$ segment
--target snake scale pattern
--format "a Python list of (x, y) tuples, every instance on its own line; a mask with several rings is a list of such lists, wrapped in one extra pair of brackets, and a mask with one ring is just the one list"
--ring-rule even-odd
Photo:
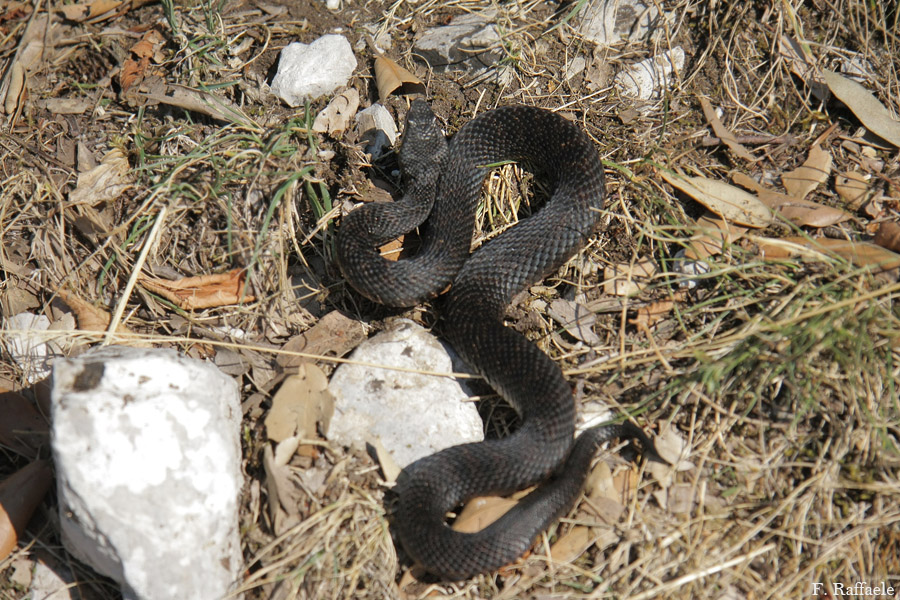
[[(552, 273), (583, 247), (596, 228), (605, 193), (603, 170), (597, 151), (587, 136), (563, 117), (537, 107), (513, 106), (494, 109), (465, 124), (448, 144), (430, 107), (419, 99), (409, 109), (399, 158), (405, 181), (405, 196), (399, 201), (364, 205), (343, 217), (336, 245), (337, 261), (347, 280), (364, 296), (386, 305), (408, 308), (451, 287), (442, 304), (443, 335), (463, 358), (520, 413), (521, 426), (505, 438), (452, 447), (408, 465), (399, 479), (395, 528), (406, 551), (427, 570), (446, 580), (459, 580), (503, 567), (525, 553), (538, 535), (572, 507), (582, 487), (597, 445), (612, 438), (640, 439), (646, 454), (654, 447), (640, 429), (629, 423), (592, 428), (575, 440), (575, 410), (572, 392), (556, 363), (522, 335), (503, 326), (504, 313), (514, 295)], [(554, 192), (541, 210), (471, 252), (475, 215), (489, 164), (514, 160), (546, 177)], [(476, 534), (452, 531), (444, 515), (474, 495), (509, 494), (534, 484), (541, 484), (499, 520)], [(414, 257), (394, 262), (383, 260), (377, 247), (421, 225), (422, 247)]]

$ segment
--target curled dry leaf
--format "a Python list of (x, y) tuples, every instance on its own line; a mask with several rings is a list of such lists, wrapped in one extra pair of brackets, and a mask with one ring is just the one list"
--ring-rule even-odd
[(697, 219), (695, 228), (696, 234), (690, 241), (685, 252), (686, 258), (693, 260), (701, 260), (710, 256), (722, 253), (725, 247), (733, 244), (747, 232), (747, 228), (731, 223), (712, 212), (708, 212)]
[(265, 420), (268, 439), (279, 442), (293, 436), (298, 436), (303, 439), (317, 439), (319, 431), (326, 432), (334, 411), (334, 398), (327, 389), (328, 381), (321, 369), (315, 365), (307, 363), (299, 366), (298, 372), (286, 378), (273, 398), (272, 407)]
[(13, 474), (0, 483), (0, 562), (12, 552), (35, 510), (40, 504), (52, 484), (53, 474), (49, 464), (43, 460), (36, 460)]
[(249, 127), (256, 127), (255, 123), (236, 105), (222, 96), (209, 92), (178, 85), (170, 85), (160, 82), (146, 93), (140, 93), (139, 96), (148, 100), (152, 103), (156, 103), (179, 107), (184, 110), (200, 113), (222, 121)]
[(71, 203), (85, 203), (91, 206), (95, 206), (101, 202), (114, 200), (131, 187), (133, 179), (131, 170), (126, 156), (120, 149), (113, 149), (106, 154), (99, 165), (88, 171), (79, 174), (75, 189), (68, 195)]
[(383, 100), (399, 89), (403, 94), (425, 93), (425, 86), (415, 76), (392, 60), (382, 56), (376, 58), (374, 67), (376, 83), (379, 93), (379, 97)]
[(402, 470), (392, 455), (384, 446), (380, 439), (376, 438), (368, 442), (374, 450), (375, 454), (383, 473), (386, 483), (391, 484), (395, 483)]
[(872, 243), (826, 238), (809, 239), (801, 236), (790, 236), (785, 238), (775, 239), (764, 239), (759, 242), (759, 253), (766, 258), (775, 259), (782, 259), (794, 256), (806, 256), (814, 259), (818, 258), (823, 254), (832, 254), (848, 260), (853, 264), (859, 267), (870, 267), (876, 273), (900, 268), (900, 254), (891, 251)]
[(756, 161), (755, 157), (743, 146), (737, 140), (732, 132), (722, 123), (708, 99), (704, 97), (700, 97), (700, 101), (702, 109), (707, 120), (710, 124), (716, 136), (737, 156), (748, 161)]
[(900, 253), (900, 224), (893, 222), (882, 222), (879, 226), (874, 239), (874, 243), (884, 248)]
[(8, 121), (12, 125), (17, 121), (23, 107), (26, 93), (26, 71), (21, 61), (17, 60), (10, 69), (9, 82), (6, 92), (5, 98), (0, 99), (5, 113), (10, 116)]
[(661, 177), (673, 186), (692, 197), (713, 212), (736, 224), (749, 227), (760, 228), (768, 226), (772, 220), (771, 212), (759, 199), (745, 191), (721, 181), (698, 177), (675, 175), (659, 170)]
[(110, 18), (115, 15), (115, 11), (124, 3), (118, 0), (96, 0), (92, 2), (64, 5), (60, 6), (59, 11), (63, 13), (64, 17), (70, 21), (94, 23)]
[(835, 179), (835, 189), (844, 202), (853, 210), (858, 210), (865, 202), (869, 186), (867, 178), (861, 173), (857, 171), (847, 171), (838, 174)]
[(823, 74), (825, 81), (832, 93), (852, 111), (864, 126), (872, 132), (900, 149), (900, 122), (892, 117), (890, 113), (877, 98), (862, 85), (831, 71), (823, 69)]
[(151, 60), (162, 45), (164, 41), (162, 34), (152, 28), (131, 48), (130, 55), (125, 61), (119, 74), (120, 85), (123, 95), (136, 82), (143, 79), (150, 64)]
[(354, 88), (350, 88), (334, 98), (315, 118), (312, 129), (319, 133), (326, 133), (338, 138), (347, 129), (359, 106), (359, 92)]
[(467, 502), (452, 526), (455, 531), (467, 533), (472, 533), (482, 530), (501, 517), (518, 503), (516, 499), (493, 496), (488, 497), (476, 497)]
[(596, 315), (586, 307), (576, 302), (564, 299), (555, 299), (550, 305), (548, 311), (551, 317), (563, 327), (573, 337), (591, 346), (597, 346), (601, 344), (601, 340), (594, 332), (592, 328), (596, 320)]
[(822, 149), (818, 144), (814, 144), (810, 149), (807, 159), (800, 167), (782, 175), (782, 183), (790, 195), (799, 199), (803, 199), (819, 185), (829, 178), (832, 161), (831, 153)]
[(755, 192), (760, 200), (769, 208), (793, 223), (800, 226), (823, 227), (829, 226), (852, 219), (852, 215), (844, 210), (772, 191), (754, 180), (745, 174), (737, 172), (732, 174), (732, 180), (739, 185)]
[(648, 285), (646, 281), (658, 272), (658, 268), (653, 260), (643, 260), (633, 264), (623, 263), (614, 265), (604, 268), (604, 293), (608, 295), (627, 296), (637, 294)]
[[(336, 310), (325, 315), (314, 325), (306, 331), (290, 339), (281, 349), (285, 351), (308, 354), (314, 356), (343, 356), (367, 338), (365, 328), (361, 322), (347, 317), (340, 312)], [(309, 359), (303, 357), (286, 354), (280, 354), (276, 360), (279, 365), (286, 368), (296, 366)]]
[(139, 278), (141, 285), (151, 292), (158, 294), (185, 310), (193, 310), (223, 306), (253, 301), (253, 296), (244, 296), (244, 290), (246, 273), (245, 269), (234, 269), (225, 273), (219, 274), (189, 277), (175, 281), (143, 276)]
[[(56, 292), (59, 298), (63, 300), (72, 310), (75, 315), (79, 329), (87, 331), (106, 331), (109, 326), (111, 318), (109, 313), (80, 298), (75, 292), (60, 288)], [(117, 328), (117, 332), (127, 334), (132, 332), (125, 325), (120, 323)]]

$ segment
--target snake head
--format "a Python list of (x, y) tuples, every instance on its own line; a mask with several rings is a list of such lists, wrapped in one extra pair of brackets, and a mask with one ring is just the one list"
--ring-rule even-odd
[(438, 173), (447, 155), (447, 143), (437, 119), (428, 104), (422, 100), (413, 101), (407, 114), (401, 149), (399, 155), (402, 169), (405, 174), (413, 178), (427, 177), (432, 172)]

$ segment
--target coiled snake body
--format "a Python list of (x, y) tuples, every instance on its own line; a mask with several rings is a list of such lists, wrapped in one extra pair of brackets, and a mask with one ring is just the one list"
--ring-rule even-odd
[[(570, 122), (548, 111), (524, 106), (501, 107), (483, 114), (463, 126), (448, 145), (427, 103), (415, 100), (409, 111), (399, 160), (406, 179), (406, 195), (398, 202), (365, 205), (344, 217), (338, 236), (337, 260), (347, 280), (360, 292), (374, 301), (393, 306), (411, 306), (436, 295), (452, 283), (442, 310), (444, 335), (455, 349), (522, 417), (521, 426), (508, 437), (452, 447), (419, 460), (405, 469), (397, 487), (399, 502), (394, 522), (401, 542), (408, 553), (428, 570), (446, 579), (459, 580), (509, 564), (527, 551), (537, 535), (570, 509), (582, 487), (597, 444), (615, 437), (640, 439), (646, 452), (653, 447), (640, 429), (628, 423), (590, 429), (574, 441), (575, 411), (571, 390), (557, 365), (525, 337), (503, 325), (504, 311), (514, 295), (557, 269), (584, 245), (597, 223), (605, 192), (602, 164), (590, 140)], [(489, 163), (516, 160), (547, 176), (554, 192), (541, 211), (470, 253), (476, 208)], [(500, 519), (478, 533), (454, 532), (445, 522), (446, 513), (473, 496), (510, 493), (540, 482), (544, 482)], [(422, 246), (416, 257), (392, 263), (380, 258), (377, 247), (424, 223)]]

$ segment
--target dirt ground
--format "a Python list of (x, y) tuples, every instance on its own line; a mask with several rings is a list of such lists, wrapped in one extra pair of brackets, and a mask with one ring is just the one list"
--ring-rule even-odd
[[(823, 69), (854, 76), (896, 120), (900, 111), (900, 10), (895, 2), (658, 2), (667, 17), (650, 36), (599, 48), (578, 33), (585, 2), (346, 2), (335, 12), (316, 0), (85, 3), (0, 2), (0, 64), (9, 93), (0, 125), (0, 287), (4, 318), (29, 310), (59, 324), (48, 336), (56, 353), (73, 356), (105, 339), (173, 348), (220, 364), (234, 358), (243, 401), (242, 591), (247, 598), (814, 598), (818, 586), (887, 583), (900, 595), (900, 313), (893, 301), (900, 291), (900, 156), (897, 145), (866, 132), (873, 114), (826, 90)], [(380, 98), (374, 75), (376, 48), (389, 35), (384, 54), (419, 78), (448, 135), (490, 107), (519, 103), (557, 110), (591, 136), (606, 167), (608, 199), (600, 231), (577, 258), (515, 300), (506, 318), (560, 364), (581, 408), (601, 401), (653, 434), (677, 467), (645, 464), (617, 446), (600, 456), (585, 498), (515, 565), (458, 584), (441, 583), (418, 571), (390, 537), (391, 494), (380, 464), (367, 454), (306, 438), (274, 488), (263, 457), (273, 396), (304, 349), (327, 376), (351, 349), (337, 341), (358, 321), (369, 336), (404, 315), (440, 332), (439, 303), (402, 311), (377, 306), (354, 293), (333, 263), (333, 239), (345, 212), (359, 202), (385, 199), (399, 190), (395, 154), (372, 161), (355, 126), (333, 135), (313, 132), (312, 122), (332, 96), (291, 109), (267, 91), (282, 47), (337, 32), (347, 36), (359, 64), (348, 85), (359, 92), (361, 109), (381, 100), (402, 127), (409, 97)], [(76, 581), (72, 598), (119, 598), (117, 585), (69, 557), (61, 544), (56, 500), (51, 490), (13, 554), (0, 560), (0, 598), (23, 598), (35, 562), (66, 566)], [(436, 72), (414, 56), (413, 43), (427, 30), (486, 7), (495, 9), (502, 58), (485, 72)], [(546, 190), (517, 166), (493, 172), (475, 230), (477, 244), (538, 208)], [(765, 222), (720, 221), (724, 201), (671, 183), (676, 173), (747, 188), (768, 207)], [(650, 100), (628, 98), (615, 83), (617, 73), (678, 47), (686, 58)], [(46, 388), (30, 384), (27, 369), (4, 342), (0, 384), (46, 411)], [(492, 436), (515, 426), (515, 415), (486, 390), (480, 405)], [(582, 337), (550, 314), (557, 301), (589, 311), (592, 336)], [(32, 453), (0, 445), (0, 480), (50, 451), (45, 443)], [(174, 282), (201, 276), (187, 284), (218, 299), (189, 306)], [(25, 72), (24, 88), (11, 83), (17, 62)], [(337, 311), (346, 318), (339, 326), (323, 319)], [(4, 321), (4, 340), (16, 334)]]

